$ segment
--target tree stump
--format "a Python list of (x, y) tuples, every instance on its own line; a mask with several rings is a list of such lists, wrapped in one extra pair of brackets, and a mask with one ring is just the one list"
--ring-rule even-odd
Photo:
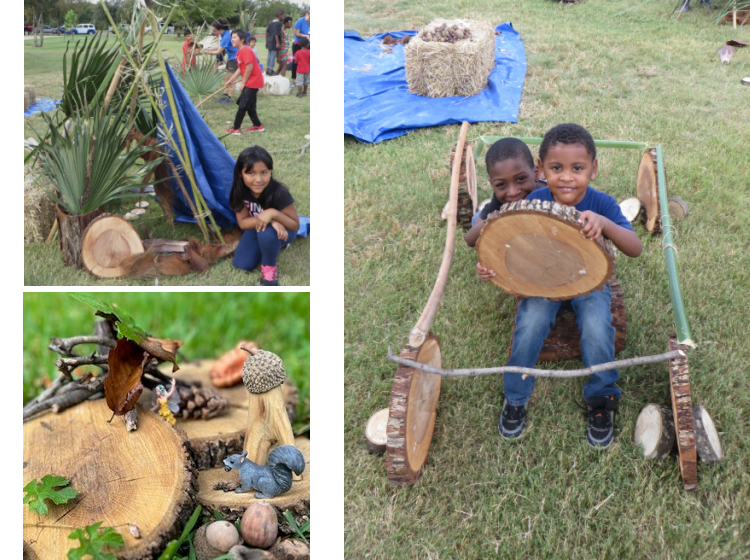
[(82, 250), (82, 238), (87, 226), (98, 217), (104, 213), (103, 207), (83, 215), (71, 215), (58, 205), (56, 209), (57, 219), (59, 227), (59, 235), (60, 245), (65, 265), (83, 269)]
[[(78, 542), (67, 538), (73, 530), (101, 521), (105, 527), (113, 527), (124, 538), (125, 546), (116, 550), (118, 559), (140, 560), (155, 558), (172, 538), (176, 538), (194, 509), (196, 473), (184, 448), (184, 437), (157, 415), (146, 410), (140, 410), (138, 431), (127, 432), (122, 418), (118, 417), (108, 424), (111, 413), (104, 400), (84, 402), (57, 415), (47, 415), (24, 424), (24, 484), (49, 474), (66, 477), (81, 495), (70, 504), (50, 505), (50, 513), (42, 517), (24, 506), (24, 541), (37, 557), (47, 560), (66, 560), (68, 549), (76, 547)], [(131, 523), (137, 525), (141, 539), (134, 538), (127, 527)]]

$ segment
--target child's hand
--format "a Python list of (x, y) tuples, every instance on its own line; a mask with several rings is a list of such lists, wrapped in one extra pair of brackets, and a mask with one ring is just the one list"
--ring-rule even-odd
[(605, 223), (606, 218), (590, 210), (588, 210), (581, 213), (578, 223), (585, 224), (582, 229), (581, 232), (585, 238), (593, 240), (597, 239), (601, 236)]
[(256, 231), (260, 232), (265, 230), (268, 224), (272, 223), (272, 214), (269, 210), (265, 210), (256, 216)]
[(271, 225), (276, 231), (279, 240), (286, 241), (288, 237), (288, 232), (286, 228), (280, 223), (272, 220)]
[(477, 263), (476, 267), (478, 275), (481, 280), (486, 282), (490, 281), (494, 276), (495, 278), (495, 273), (491, 270), (484, 267), (479, 263)]

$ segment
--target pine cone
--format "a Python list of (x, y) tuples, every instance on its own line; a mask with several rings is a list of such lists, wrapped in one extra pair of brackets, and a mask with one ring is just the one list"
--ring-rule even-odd
[(280, 357), (273, 353), (263, 350), (254, 350), (245, 360), (243, 367), (243, 381), (248, 391), (255, 394), (265, 393), (282, 384), (286, 378), (283, 362)]
[(191, 418), (196, 419), (210, 419), (223, 413), (229, 406), (228, 400), (216, 392), (215, 390), (194, 385), (188, 386), (178, 385), (178, 392), (180, 396), (179, 409), (175, 416), (185, 419)]

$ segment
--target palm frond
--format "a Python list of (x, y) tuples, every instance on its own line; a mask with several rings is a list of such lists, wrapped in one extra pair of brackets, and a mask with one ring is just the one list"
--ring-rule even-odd
[(222, 84), (224, 76), (215, 69), (214, 61), (208, 57), (204, 57), (196, 66), (185, 70), (181, 68), (175, 72), (181, 84), (190, 97), (195, 98), (200, 97), (204, 97), (216, 91)]
[(115, 45), (108, 47), (106, 39), (102, 40), (102, 35), (97, 35), (92, 39), (86, 37), (80, 47), (80, 41), (76, 41), (71, 58), (70, 68), (68, 70), (67, 55), (70, 48), (70, 40), (68, 43), (63, 58), (63, 71), (64, 91), (59, 109), (69, 118), (79, 111), (91, 104), (99, 90), (111, 75), (110, 71), (118, 56), (119, 48)]

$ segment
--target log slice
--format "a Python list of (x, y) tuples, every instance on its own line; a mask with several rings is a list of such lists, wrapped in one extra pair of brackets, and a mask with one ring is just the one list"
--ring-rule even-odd
[[(477, 182), (475, 162), (472, 148), (469, 143), (465, 143), (459, 175), (458, 194), (458, 212), (457, 216), (458, 222), (463, 229), (467, 230), (471, 228), (471, 221), (477, 210), (478, 199), (477, 190)], [(457, 144), (452, 147), (450, 154), (449, 165), (450, 172), (452, 172), (455, 153)]]
[[(636, 189), (638, 198), (643, 205), (646, 218), (646, 230), (654, 235), (661, 231), (660, 224), (660, 210), (658, 186), (657, 161), (655, 148), (650, 148), (644, 152), (638, 168)], [(668, 181), (665, 187), (668, 191)], [(665, 171), (665, 181), (666, 179), (666, 169)]]
[[(680, 468), (684, 490), (689, 491), (697, 491), (697, 458), (689, 377), (687, 357), (670, 360), (670, 385), (673, 415), (675, 420), (676, 436), (678, 447)], [(669, 336), (669, 351), (680, 350), (687, 353), (686, 346), (678, 344), (675, 333)]]
[(723, 452), (718, 433), (712, 420), (705, 408), (702, 406), (693, 407), (693, 414), (697, 453), (702, 462), (708, 464), (712, 464), (720, 461), (723, 457)]
[(144, 252), (144, 247), (139, 235), (127, 220), (119, 216), (105, 214), (92, 221), (85, 230), (82, 241), (81, 257), (84, 267), (93, 275), (106, 278), (114, 278), (123, 276), (127, 271), (121, 266), (124, 259)]
[[(122, 417), (117, 417), (110, 423), (111, 412), (103, 399), (84, 402), (57, 415), (48, 415), (25, 423), (23, 429), (24, 484), (49, 474), (66, 477), (80, 494), (78, 499), (68, 504), (50, 505), (50, 513), (42, 517), (24, 506), (24, 540), (38, 557), (47, 560), (66, 560), (68, 550), (78, 543), (67, 538), (72, 529), (103, 521), (104, 527), (113, 527), (124, 539), (125, 547), (116, 549), (117, 558), (128, 560), (150, 559), (158, 556), (169, 540), (176, 538), (194, 509), (196, 473), (184, 447), (184, 435), (149, 410), (140, 410), (138, 431), (127, 433)], [(136, 540), (127, 529), (131, 522), (140, 530), (141, 538)]]
[(382, 454), (386, 451), (387, 437), (387, 426), (389, 415), (389, 408), (384, 408), (374, 413), (369, 419), (366, 425), (365, 432), (365, 438), (369, 454)]
[[(391, 392), (387, 430), (386, 467), (389, 481), (398, 484), (414, 484), (419, 477), (420, 471), (426, 460), (434, 429), (436, 417), (436, 411), (442, 379), (440, 375), (425, 373), (421, 370), (400, 365), (395, 375)], [(406, 358), (437, 367), (441, 367), (441, 354), (439, 340), (433, 334), (428, 334), (423, 344), (415, 351), (408, 349), (402, 351), (401, 357)]]
[(675, 427), (672, 410), (668, 407), (656, 404), (648, 404), (643, 409), (636, 420), (634, 438), (636, 445), (642, 446), (644, 459), (663, 461), (671, 452), (675, 443)]

